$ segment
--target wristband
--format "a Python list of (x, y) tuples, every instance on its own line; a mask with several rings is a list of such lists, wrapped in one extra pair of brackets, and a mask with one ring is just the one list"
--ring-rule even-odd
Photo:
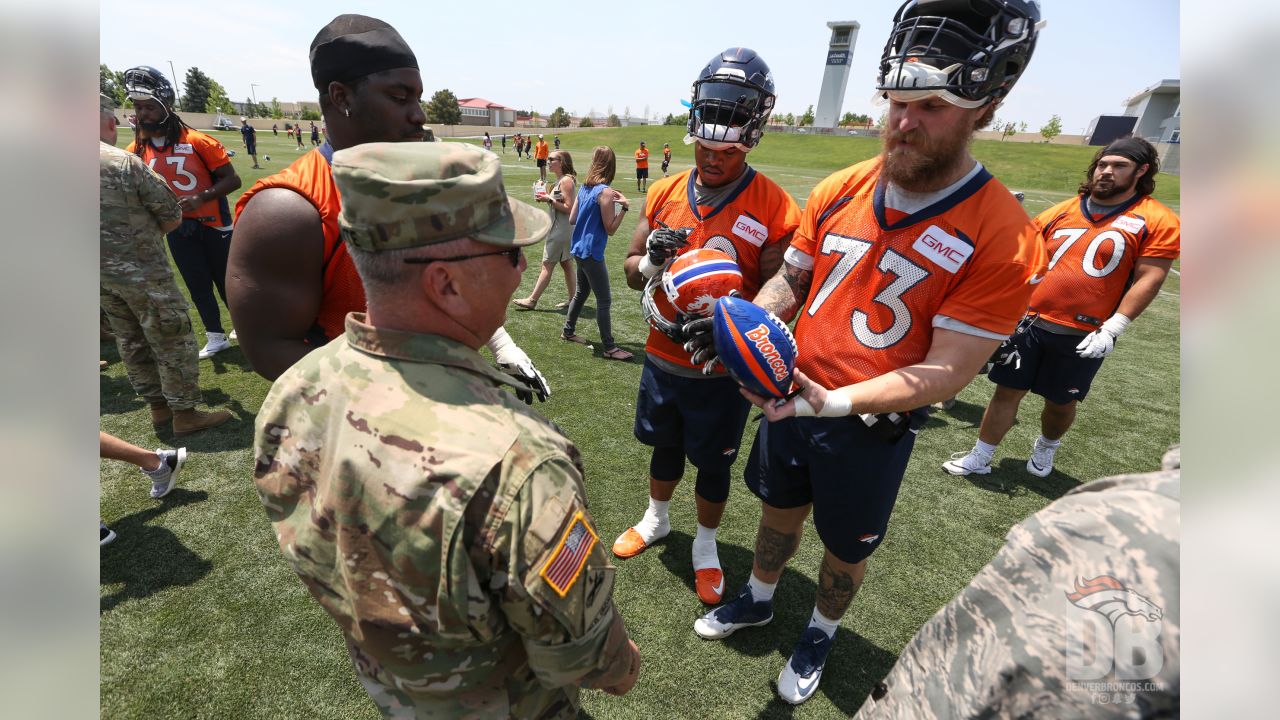
[(658, 274), (662, 270), (662, 266), (659, 266), (652, 263), (647, 253), (641, 257), (642, 259), (639, 265), (639, 271), (646, 279), (651, 278)]
[(795, 401), (795, 416), (800, 417), (841, 417), (848, 416), (852, 409), (851, 399), (843, 393), (833, 391), (829, 391), (821, 412), (816, 412), (810, 403), (802, 396), (796, 396)]
[(1127, 326), (1131, 323), (1131, 319), (1120, 313), (1117, 313), (1103, 323), (1100, 329), (1106, 331), (1114, 337), (1118, 337), (1126, 330)]

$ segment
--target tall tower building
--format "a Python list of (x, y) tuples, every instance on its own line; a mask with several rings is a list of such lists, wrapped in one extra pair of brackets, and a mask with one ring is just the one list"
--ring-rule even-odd
[(843, 101), (855, 43), (860, 24), (855, 21), (833, 21), (826, 24), (832, 31), (827, 55), (820, 96), (815, 115), (815, 127), (835, 128), (840, 120)]

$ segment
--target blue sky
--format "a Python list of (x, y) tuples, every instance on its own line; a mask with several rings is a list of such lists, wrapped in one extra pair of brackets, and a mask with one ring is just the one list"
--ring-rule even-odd
[[(604, 5), (571, 3), (342, 3), (317, 0), (271, 4), (231, 0), (200, 6), (200, 29), (164, 31), (172, 15), (156, 4), (119, 0), (101, 2), (101, 61), (116, 70), (147, 63), (167, 71), (171, 60), (181, 83), (187, 68), (195, 65), (222, 84), (237, 102), (256, 92), (257, 100), (313, 100), (306, 53), (313, 36), (334, 16), (357, 9), (394, 24), (417, 54), (427, 96), (440, 88), (546, 114), (559, 105), (574, 113), (631, 111), (631, 115), (679, 113), (695, 75), (715, 53), (729, 46), (753, 47), (772, 66), (779, 95), (778, 112), (799, 114), (818, 100), (831, 20), (856, 20), (861, 24), (842, 110), (879, 117), (871, 103), (878, 61), (899, 1), (768, 3), (693, 3), (662, 0)], [(1179, 8), (1177, 0), (1049, 0), (1041, 13), (1049, 21), (1027, 72), (997, 115), (1003, 120), (1024, 121), (1034, 132), (1054, 114), (1061, 114), (1065, 133), (1081, 133), (1095, 115), (1118, 113), (1125, 98), (1164, 78), (1179, 78)]]

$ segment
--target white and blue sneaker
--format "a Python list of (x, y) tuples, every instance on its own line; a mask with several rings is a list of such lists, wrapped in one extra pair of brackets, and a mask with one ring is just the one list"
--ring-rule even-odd
[(730, 635), (738, 629), (767, 625), (773, 618), (772, 603), (768, 601), (754, 601), (748, 584), (744, 586), (737, 597), (732, 601), (709, 612), (694, 622), (694, 631), (704, 639), (721, 639)]
[(780, 697), (790, 704), (797, 705), (810, 699), (816, 691), (833, 641), (823, 630), (817, 627), (810, 627), (805, 630), (793, 651), (792, 655), (782, 670), (777, 681), (777, 690)]
[(187, 454), (186, 447), (173, 450), (160, 449), (156, 451), (161, 461), (161, 465), (155, 471), (140, 471), (152, 481), (150, 496), (155, 499), (163, 498), (171, 491), (185, 462)]
[(1053, 471), (1054, 457), (1056, 452), (1062, 441), (1050, 444), (1043, 442), (1043, 438), (1037, 438), (1034, 443), (1031, 456), (1028, 460), (1026, 466), (1028, 472), (1039, 477), (1046, 477)]

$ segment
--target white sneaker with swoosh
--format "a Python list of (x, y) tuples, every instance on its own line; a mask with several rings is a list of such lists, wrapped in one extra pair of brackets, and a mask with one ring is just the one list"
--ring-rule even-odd
[(803, 703), (812, 697), (818, 687), (833, 640), (822, 629), (815, 627), (809, 627), (804, 631), (791, 656), (778, 677), (777, 688), (779, 696), (785, 701), (793, 705)]

